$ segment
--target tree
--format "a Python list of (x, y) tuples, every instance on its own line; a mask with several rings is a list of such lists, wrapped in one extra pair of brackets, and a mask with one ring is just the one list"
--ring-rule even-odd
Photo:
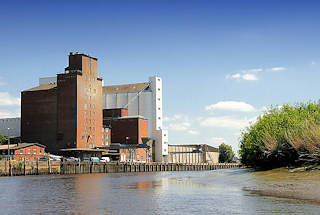
[(2, 135), (1, 133), (0, 135), (0, 145), (2, 145), (7, 144), (8, 138), (7, 137)]
[(219, 146), (219, 162), (222, 163), (230, 163), (234, 161), (235, 157), (235, 155), (233, 151), (231, 146), (223, 143)]

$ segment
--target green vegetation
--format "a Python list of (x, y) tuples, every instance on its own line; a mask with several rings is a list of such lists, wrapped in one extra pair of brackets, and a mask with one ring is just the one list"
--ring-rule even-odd
[(8, 138), (5, 136), (1, 134), (0, 135), (0, 145), (2, 145), (7, 144)]
[(219, 163), (230, 163), (234, 161), (235, 159), (235, 155), (233, 151), (231, 146), (229, 145), (227, 145), (223, 143), (219, 146)]
[(273, 168), (285, 166), (297, 166), (307, 164), (314, 164), (320, 162), (320, 101), (317, 102), (299, 103), (293, 106), (289, 105), (285, 105), (280, 108), (276, 107), (272, 107), (263, 115), (257, 118), (257, 122), (248, 127), (245, 131), (242, 132), (240, 143), (240, 150), (239, 152), (242, 164), (253, 167), (262, 168)]

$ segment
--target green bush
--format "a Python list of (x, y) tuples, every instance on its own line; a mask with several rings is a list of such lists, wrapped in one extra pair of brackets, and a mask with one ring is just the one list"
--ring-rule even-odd
[(317, 102), (299, 103), (292, 106), (290, 105), (285, 105), (280, 108), (278, 107), (272, 107), (256, 120), (257, 122), (248, 127), (241, 135), (239, 155), (243, 165), (262, 168), (271, 168), (292, 165), (298, 165), (304, 162), (319, 162), (320, 146), (320, 101)]
[(219, 163), (230, 163), (234, 161), (235, 157), (235, 155), (233, 151), (231, 146), (223, 143), (219, 146)]

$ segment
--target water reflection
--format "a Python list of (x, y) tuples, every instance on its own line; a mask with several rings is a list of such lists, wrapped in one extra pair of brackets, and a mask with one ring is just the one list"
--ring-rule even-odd
[(251, 172), (244, 170), (218, 170), (216, 171), (192, 172), (133, 173), (119, 174), (104, 174), (57, 176), (43, 176), (0, 178), (0, 214), (101, 214), (318, 214), (319, 206), (306, 201), (268, 196), (262, 196), (242, 188), (259, 186), (257, 179)]

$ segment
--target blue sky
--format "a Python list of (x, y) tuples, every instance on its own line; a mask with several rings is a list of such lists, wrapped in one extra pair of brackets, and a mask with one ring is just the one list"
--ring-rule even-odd
[(99, 59), (99, 74), (103, 77), (105, 84), (133, 83), (147, 81), (149, 76), (156, 75), (163, 77), (165, 126), (169, 129), (170, 144), (205, 143), (217, 146), (223, 141), (237, 149), (239, 144), (239, 132), (268, 106), (319, 99), (320, 61), (320, 4), (316, 1), (188, 1), (153, 1), (98, 1), (94, 3), (87, 1), (14, 1), (0, 1), (0, 117), (15, 116), (20, 114), (19, 98), (21, 90), (37, 86), (39, 77), (53, 76), (62, 71), (67, 64), (67, 56), (70, 51), (88, 53)]

